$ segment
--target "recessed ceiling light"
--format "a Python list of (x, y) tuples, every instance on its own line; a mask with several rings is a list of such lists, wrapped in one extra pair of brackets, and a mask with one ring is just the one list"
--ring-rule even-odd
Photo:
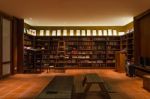
[(30, 20), (32, 20), (31, 16), (29, 19)]

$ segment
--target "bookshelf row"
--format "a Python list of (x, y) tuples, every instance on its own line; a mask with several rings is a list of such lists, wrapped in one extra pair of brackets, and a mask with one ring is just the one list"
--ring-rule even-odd
[(127, 34), (126, 34), (122, 36), (121, 37), (121, 43), (120, 41), (121, 45), (121, 49), (126, 49), (127, 53), (127, 59), (130, 60), (134, 60), (133, 56), (134, 58), (133, 54), (134, 56), (134, 33), (132, 32)]
[[(102, 37), (97, 36), (93, 37), (94, 36), (83, 37), (79, 36), (69, 37), (58, 36), (60, 37), (42, 36), (33, 36), (28, 34), (24, 34), (24, 65), (28, 66), (28, 64), (30, 68), (34, 66), (30, 63), (35, 63), (34, 65), (39, 64), (37, 63), (41, 63), (41, 66), (45, 66), (47, 65), (57, 67), (66, 68), (64, 67), (71, 68), (92, 68), (96, 67), (101, 68), (115, 68), (115, 55), (116, 51), (119, 51), (125, 48), (127, 48), (128, 54), (128, 58), (132, 58), (133, 56), (133, 33), (126, 35), (119, 37), (121, 36), (100, 36)], [(63, 50), (65, 54), (59, 55), (58, 54), (58, 43), (61, 41), (65, 42), (64, 50)], [(40, 51), (36, 51), (31, 49), (41, 50)], [(30, 67), (31, 64), (32, 66)]]

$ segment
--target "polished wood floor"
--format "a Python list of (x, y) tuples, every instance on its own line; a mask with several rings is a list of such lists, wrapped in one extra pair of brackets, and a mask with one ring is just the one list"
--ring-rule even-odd
[[(48, 73), (44, 72), (40, 74), (18, 74), (8, 77), (4, 79), (0, 80), (0, 99), (19, 99), (17, 98), (26, 99), (31, 99), (36, 97), (44, 88), (52, 79), (55, 75), (72, 75), (76, 76), (81, 75), (87, 73), (96, 73), (100, 76), (108, 83), (118, 92), (121, 97), (120, 99), (150, 99), (150, 92), (146, 91), (142, 86), (142, 78), (136, 77), (131, 78), (126, 76), (125, 77), (125, 73), (120, 73), (113, 71), (115, 70), (107, 69), (69, 69), (71, 70), (66, 70), (66, 72), (64, 73), (60, 73), (54, 72), (52, 71)], [(90, 95), (92, 93), (89, 93), (89, 97), (88, 95), (86, 98), (87, 99), (100, 99), (102, 98), (94, 98), (94, 96), (95, 95)], [(96, 86), (97, 85), (93, 86), (92, 90), (98, 90)], [(115, 99), (119, 99), (119, 96), (118, 98), (117, 95)], [(95, 96), (96, 97), (96, 94)]]

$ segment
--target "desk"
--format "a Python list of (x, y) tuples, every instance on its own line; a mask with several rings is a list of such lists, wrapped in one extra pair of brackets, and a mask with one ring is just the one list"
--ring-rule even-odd
[(42, 92), (37, 98), (40, 99), (72, 99), (73, 87), (73, 82), (74, 84), (73, 77), (74, 76), (58, 76), (54, 77), (54, 78)]
[(95, 74), (86, 74), (84, 80), (83, 81), (83, 85), (85, 85), (86, 83), (85, 92), (86, 94), (89, 90), (92, 84), (98, 84), (101, 89), (102, 90), (106, 89), (104, 88), (105, 86), (104, 87), (104, 82), (101, 77), (100, 78), (97, 74), (93, 73)]

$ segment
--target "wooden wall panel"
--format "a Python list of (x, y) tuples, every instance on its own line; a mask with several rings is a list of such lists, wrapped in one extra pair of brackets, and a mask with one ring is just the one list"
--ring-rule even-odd
[(148, 10), (143, 13), (139, 15), (134, 18), (134, 22), (135, 38), (135, 62), (136, 64), (140, 64), (140, 57), (149, 58), (150, 58), (150, 10)]
[(141, 56), (148, 57), (150, 57), (150, 14), (149, 14), (144, 17), (139, 21), (141, 34)]
[(0, 14), (0, 79), (2, 76), (2, 18)]
[(24, 25), (24, 20), (22, 19), (17, 19), (17, 63), (18, 69), (16, 70), (20, 73), (24, 72), (23, 71), (23, 39)]

